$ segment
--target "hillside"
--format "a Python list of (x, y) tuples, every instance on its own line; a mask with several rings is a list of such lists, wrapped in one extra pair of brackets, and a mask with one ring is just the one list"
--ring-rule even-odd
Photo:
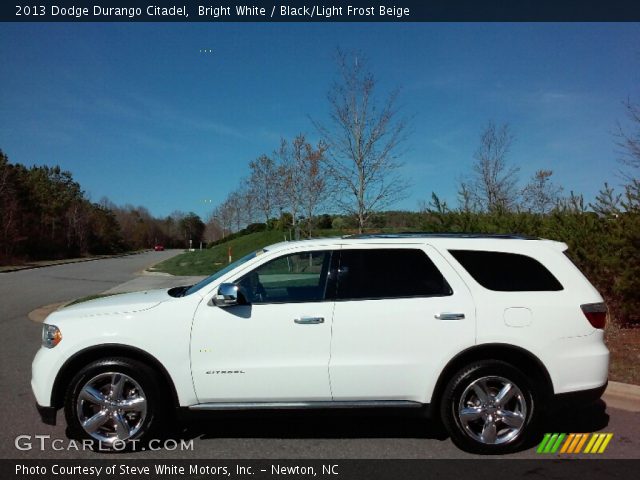
[[(231, 246), (233, 261), (251, 252), (272, 244), (284, 241), (283, 231), (271, 230), (269, 231), (257, 232), (239, 237), (211, 248), (193, 252), (186, 252), (156, 265), (150, 270), (168, 273), (175, 275), (209, 275), (222, 268), (228, 264), (228, 250)], [(314, 236), (324, 237), (341, 235), (342, 231), (334, 230), (314, 231)]]

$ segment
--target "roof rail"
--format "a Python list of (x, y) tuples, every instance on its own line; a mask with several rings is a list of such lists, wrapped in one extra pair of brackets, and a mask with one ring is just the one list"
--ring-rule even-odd
[(538, 237), (516, 234), (486, 233), (462, 232), (442, 233), (444, 232), (401, 232), (397, 233), (369, 233), (345, 235), (341, 238), (359, 239), (378, 238), (386, 238), (390, 239), (399, 238), (476, 238), (480, 239), (484, 238), (497, 239), (539, 240)]

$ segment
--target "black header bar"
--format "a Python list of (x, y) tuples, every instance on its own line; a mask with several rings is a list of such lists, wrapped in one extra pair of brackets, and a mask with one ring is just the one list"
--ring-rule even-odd
[(216, 0), (174, 0), (17, 0), (3, 2), (0, 6), (0, 21), (7, 22), (247, 22), (521, 22), (640, 22), (640, 0), (417, 0), (362, 1), (325, 0), (317, 1), (257, 0), (240, 1)]

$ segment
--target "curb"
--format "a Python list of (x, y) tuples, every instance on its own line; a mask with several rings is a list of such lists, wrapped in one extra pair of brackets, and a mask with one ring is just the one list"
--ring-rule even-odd
[(67, 300), (69, 301), (60, 302), (43, 306), (36, 309), (28, 313), (28, 319), (36, 323), (43, 323), (46, 318), (52, 313), (68, 304), (72, 300)]
[(0, 274), (5, 273), (9, 273), (24, 270), (28, 270), (48, 267), (62, 265), (87, 262), (91, 261), (118, 258), (140, 254), (152, 251), (151, 249), (126, 253), (116, 255), (98, 256), (94, 257), (70, 259), (65, 261), (55, 262), (39, 265), (34, 265), (16, 266), (16, 267), (4, 270), (0, 270)]
[(149, 276), (155, 276), (170, 277), (174, 275), (167, 273), (158, 271), (154, 271), (146, 269), (142, 271), (141, 270), (140, 275)]
[(602, 399), (606, 402), (607, 406), (632, 412), (640, 412), (640, 386), (610, 381), (602, 397)]

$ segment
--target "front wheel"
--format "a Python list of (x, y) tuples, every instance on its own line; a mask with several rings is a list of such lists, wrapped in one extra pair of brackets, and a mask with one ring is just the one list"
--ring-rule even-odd
[(517, 369), (506, 362), (498, 361), (481, 361), (464, 367), (454, 375), (445, 388), (440, 407), (442, 420), (454, 443), (462, 449), (473, 453), (488, 454), (500, 454), (513, 452), (522, 447), (533, 430), (534, 421), (536, 417), (536, 400), (537, 396), (535, 386)]
[(152, 432), (157, 431), (158, 417), (162, 409), (159, 393), (159, 384), (156, 372), (143, 363), (131, 359), (121, 358), (112, 358), (95, 361), (83, 368), (74, 378), (71, 383), (65, 399), (65, 415), (72, 438), (88, 439), (98, 443), (101, 449), (119, 449), (135, 444), (134, 439), (143, 442), (151, 438)]

